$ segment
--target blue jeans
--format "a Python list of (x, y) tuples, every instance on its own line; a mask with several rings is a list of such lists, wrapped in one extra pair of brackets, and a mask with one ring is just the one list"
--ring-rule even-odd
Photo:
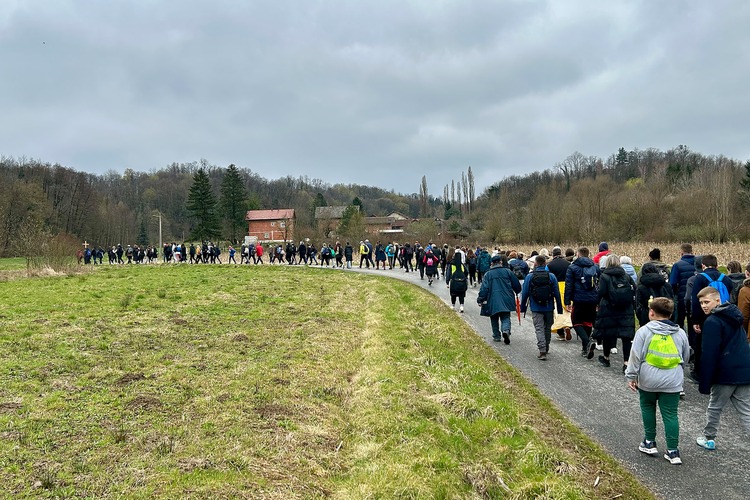
[(490, 316), (491, 326), (492, 326), (493, 338), (497, 339), (501, 338), (501, 332), (507, 333), (509, 336), (511, 332), (511, 327), (510, 312), (500, 312)]

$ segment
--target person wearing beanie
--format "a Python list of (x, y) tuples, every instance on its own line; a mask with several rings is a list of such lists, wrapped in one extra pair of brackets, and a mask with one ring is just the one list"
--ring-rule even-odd
[(601, 267), (606, 267), (606, 264), (604, 265), (600, 262), (602, 258), (610, 253), (609, 247), (607, 242), (600, 242), (598, 249), (598, 253), (592, 258), (593, 262)]
[[(668, 265), (661, 261), (661, 253), (659, 248), (654, 248), (647, 254), (650, 260), (645, 263), (652, 263), (659, 271), (662, 276), (667, 283), (669, 280), (671, 268)], [(640, 278), (640, 272), (639, 275)], [(677, 304), (674, 305), (677, 306)]]

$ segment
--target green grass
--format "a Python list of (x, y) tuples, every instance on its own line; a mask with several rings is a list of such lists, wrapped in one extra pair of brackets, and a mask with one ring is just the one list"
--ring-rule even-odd
[(400, 281), (350, 273), (282, 267), (178, 266), (103, 267), (96, 272), (72, 277), (40, 278), (0, 282), (0, 418), (0, 479), (7, 494), (20, 496), (166, 498), (186, 497), (491, 498), (647, 498), (651, 495), (562, 415), (435, 296)]
[(14, 257), (12, 258), (0, 258), (0, 271), (22, 270), (26, 269), (26, 259), (22, 257)]

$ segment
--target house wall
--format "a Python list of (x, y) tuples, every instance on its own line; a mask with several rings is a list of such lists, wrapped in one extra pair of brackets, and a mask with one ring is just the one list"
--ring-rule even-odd
[[(284, 220), (258, 220), (248, 221), (248, 235), (257, 237), (259, 241), (294, 241), (294, 221), (286, 219)], [(286, 225), (286, 227), (281, 226)]]

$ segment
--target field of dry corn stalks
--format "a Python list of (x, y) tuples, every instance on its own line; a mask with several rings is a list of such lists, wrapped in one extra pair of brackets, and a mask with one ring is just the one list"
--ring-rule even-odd
[[(610, 250), (621, 256), (625, 255), (631, 257), (634, 265), (640, 265), (649, 260), (648, 254), (651, 249), (658, 247), (661, 251), (662, 261), (668, 264), (672, 264), (680, 258), (680, 243), (630, 242), (618, 242), (608, 241)], [(725, 266), (731, 260), (738, 260), (744, 268), (750, 261), (750, 243), (737, 243), (733, 242), (725, 243), (698, 242), (693, 244), (693, 251), (695, 255), (711, 254), (716, 255), (720, 266)], [(533, 250), (539, 251), (542, 247), (550, 250), (556, 245), (552, 243), (544, 246), (532, 246), (528, 244), (513, 245), (501, 247), (515, 248), (528, 254)], [(584, 243), (591, 251), (592, 257), (597, 251), (599, 242)], [(579, 247), (581, 243), (558, 244), (564, 249), (568, 247), (575, 249)]]

